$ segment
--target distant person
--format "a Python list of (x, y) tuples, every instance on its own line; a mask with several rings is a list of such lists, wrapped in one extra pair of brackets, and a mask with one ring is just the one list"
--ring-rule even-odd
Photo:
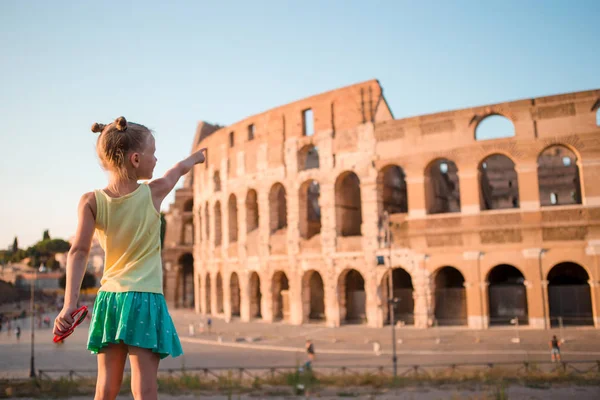
[(131, 389), (136, 399), (157, 399), (157, 373), (160, 360), (168, 356), (176, 357), (184, 353), (163, 294), (160, 233), (161, 229), (160, 207), (163, 201), (179, 180), (196, 165), (205, 161), (204, 149), (199, 150), (167, 171), (163, 177), (147, 183), (137, 182), (151, 179), (157, 161), (155, 141), (151, 131), (143, 125), (129, 122), (123, 116), (108, 125), (94, 124), (91, 131), (99, 133), (96, 149), (102, 165), (110, 177), (106, 188), (83, 194), (78, 207), (79, 226), (67, 259), (64, 305), (54, 323), (53, 335), (61, 335), (74, 325), (71, 315), (76, 309), (93, 237), (95, 232), (105, 253), (105, 266), (90, 325), (87, 349), (97, 354), (98, 367), (96, 398), (115, 399), (120, 391), (124, 367), (128, 353), (131, 369)]
[(21, 329), (19, 325), (17, 325), (15, 329), (15, 334), (18, 342), (20, 339), (21, 333)]
[(552, 362), (560, 362), (561, 360), (560, 347), (560, 343), (555, 335), (554, 335), (549, 343), (551, 351), (551, 358)]
[(213, 320), (209, 317), (208, 316), (207, 323), (207, 329), (209, 334), (211, 333), (212, 321)]
[(315, 350), (314, 345), (311, 340), (306, 340), (305, 346), (306, 348), (307, 356), (308, 360), (305, 365), (307, 369), (311, 368), (315, 358)]

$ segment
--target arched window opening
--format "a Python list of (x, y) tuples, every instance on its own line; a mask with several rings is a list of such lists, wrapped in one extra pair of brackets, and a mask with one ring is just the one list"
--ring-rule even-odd
[(511, 120), (501, 115), (493, 114), (482, 119), (477, 126), (475, 130), (475, 140), (487, 140), (511, 137), (515, 137), (515, 130), (514, 125)]
[(518, 208), (519, 204), (519, 194), (518, 177), (515, 168), (514, 162), (506, 156), (499, 154), (494, 154), (487, 157), (480, 163), (479, 170), (480, 196), (480, 205), (482, 210), (489, 210)]
[[(414, 325), (414, 289), (411, 276), (404, 268), (396, 267), (392, 273), (393, 297), (399, 300), (394, 310), (394, 321), (403, 323), (406, 325)], [(389, 281), (390, 275), (389, 271), (384, 274), (380, 284), (381, 288), (380, 292), (382, 297), (383, 311), (386, 325), (390, 323), (390, 316), (388, 303), (390, 283)]]
[(448, 266), (442, 268), (436, 273), (435, 278), (434, 307), (434, 314), (438, 325), (467, 325), (467, 312), (466, 291), (464, 286), (465, 280), (461, 272), (453, 267)]
[(346, 172), (339, 176), (336, 182), (335, 189), (336, 222), (337, 234), (340, 236), (361, 236), (362, 214), (360, 183), (358, 176), (352, 172)]
[(589, 282), (589, 276), (586, 270), (578, 264), (570, 262), (563, 262), (553, 267), (549, 272), (547, 277), (548, 283), (548, 294), (549, 310), (551, 326), (559, 326), (563, 325), (572, 326), (594, 325), (592, 302)]
[(576, 204), (581, 204), (581, 191), (579, 171), (576, 155), (566, 147), (559, 145), (553, 145), (541, 152), (538, 158), (537, 169), (538, 167), (538, 179), (540, 203), (541, 206), (552, 206)]
[(297, 156), (298, 167), (298, 171), (313, 169), (319, 169), (319, 159), (318, 148), (313, 145), (306, 145), (299, 150)]
[(425, 172), (425, 187), (427, 214), (436, 214), (456, 212), (460, 212), (460, 190), (458, 174), (458, 169), (453, 161), (446, 159), (439, 159), (430, 163)]
[(309, 239), (321, 232), (321, 210), (319, 202), (320, 194), (320, 186), (318, 182), (313, 180), (302, 184), (299, 190), (299, 224), (300, 234), (303, 239)]
[(272, 186), (269, 196), (270, 214), (270, 231), (273, 233), (279, 230), (287, 227), (287, 216), (286, 193), (285, 189), (282, 184), (277, 183)]
[(228, 204), (229, 232), (229, 243), (233, 243), (237, 242), (238, 238), (237, 203), (237, 199), (235, 195), (231, 194), (229, 198)]
[(524, 276), (518, 269), (510, 265), (498, 265), (491, 270), (488, 275), (488, 302), (489, 309), (490, 325), (511, 325), (513, 320), (517, 318), (520, 324), (528, 324), (528, 315), (527, 296)]
[(401, 213), (408, 213), (408, 201), (406, 179), (403, 169), (396, 165), (392, 165), (384, 168), (378, 173), (377, 189), (380, 202), (380, 210), (386, 211), (390, 214)]

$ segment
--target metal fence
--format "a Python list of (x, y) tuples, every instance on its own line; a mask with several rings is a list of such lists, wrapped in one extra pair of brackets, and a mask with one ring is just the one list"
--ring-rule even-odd
[[(411, 378), (429, 378), (479, 376), (487, 374), (499, 377), (504, 376), (513, 378), (526, 377), (536, 374), (551, 376), (555, 374), (600, 377), (600, 359), (591, 361), (535, 362), (506, 362), (431, 364), (401, 364), (397, 366), (398, 377)], [(267, 383), (309, 370), (316, 379), (368, 376), (379, 376), (383, 378), (391, 378), (393, 374), (392, 365), (329, 366), (323, 365), (313, 366), (309, 368), (305, 365), (296, 366), (260, 367), (188, 367), (159, 370), (159, 377), (179, 377), (193, 375), (205, 381), (234, 380), (240, 381), (249, 380)], [(37, 376), (41, 380), (94, 378), (97, 374), (97, 370), (40, 369)], [(129, 375), (130, 370), (124, 372)]]

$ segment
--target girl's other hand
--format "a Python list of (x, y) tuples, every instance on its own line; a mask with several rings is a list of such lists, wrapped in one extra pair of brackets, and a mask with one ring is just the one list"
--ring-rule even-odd
[(72, 315), (78, 308), (74, 306), (69, 306), (65, 305), (55, 320), (53, 334), (55, 335), (59, 335), (67, 331), (74, 323), (74, 319)]

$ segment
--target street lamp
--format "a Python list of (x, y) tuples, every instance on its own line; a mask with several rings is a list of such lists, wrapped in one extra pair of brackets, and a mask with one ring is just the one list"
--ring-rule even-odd
[[(35, 285), (37, 278), (37, 270), (34, 270), (33, 277), (30, 282), (30, 287), (31, 291), (30, 298), (30, 303), (31, 325), (31, 347), (30, 370), (30, 378), (36, 378), (35, 370), (34, 347), (34, 341), (35, 319), (34, 301), (35, 293)], [(39, 269), (41, 270), (45, 269), (43, 262)]]
[(387, 301), (389, 310), (390, 325), (392, 331), (393, 373), (395, 379), (397, 376), (397, 364), (396, 345), (395, 322), (395, 306), (401, 301), (393, 296), (393, 278), (392, 247), (392, 237), (391, 224), (388, 211), (386, 210), (380, 218), (379, 225), (379, 242), (381, 247), (382, 242), (387, 245), (389, 252), (389, 260), (388, 293), (388, 297)]

